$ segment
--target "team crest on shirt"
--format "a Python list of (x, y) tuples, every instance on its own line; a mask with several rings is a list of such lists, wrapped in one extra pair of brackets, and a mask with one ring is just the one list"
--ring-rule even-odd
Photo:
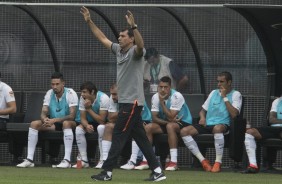
[(14, 97), (14, 92), (12, 91), (9, 92), (10, 97)]
[(178, 97), (175, 93), (173, 96), (173, 98), (178, 99)]

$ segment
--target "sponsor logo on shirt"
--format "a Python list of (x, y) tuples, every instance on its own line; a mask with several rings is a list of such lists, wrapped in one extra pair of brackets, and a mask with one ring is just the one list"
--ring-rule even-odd
[(14, 97), (14, 92), (12, 91), (9, 92), (10, 97)]

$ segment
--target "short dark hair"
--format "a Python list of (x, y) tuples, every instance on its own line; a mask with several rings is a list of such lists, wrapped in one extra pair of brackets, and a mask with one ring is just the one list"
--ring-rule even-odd
[(134, 37), (134, 34), (132, 29), (128, 29), (127, 28), (129, 37)]
[(127, 31), (128, 33), (129, 38), (130, 37), (134, 37), (134, 35), (133, 30), (129, 28), (124, 28), (126, 29), (121, 30), (121, 32)]
[(152, 47), (147, 49), (146, 48), (146, 53), (144, 57), (146, 60), (153, 56), (156, 57), (159, 55), (158, 51), (154, 48)]
[(59, 72), (55, 72), (51, 75), (51, 79), (61, 79), (63, 82), (64, 79), (63, 74)]
[(232, 81), (232, 74), (230, 72), (224, 71), (220, 73), (219, 72), (218, 76), (224, 76), (227, 82), (228, 81)]
[(82, 90), (86, 89), (87, 90), (91, 93), (93, 90), (95, 95), (96, 95), (98, 90), (97, 89), (97, 88), (93, 82), (90, 81), (86, 81), (82, 83), (80, 87), (80, 90)]
[(114, 89), (117, 88), (117, 84), (115, 83), (113, 83), (110, 88), (110, 89)]
[(160, 81), (163, 82), (168, 83), (171, 87), (171, 78), (167, 76), (165, 76), (161, 78)]

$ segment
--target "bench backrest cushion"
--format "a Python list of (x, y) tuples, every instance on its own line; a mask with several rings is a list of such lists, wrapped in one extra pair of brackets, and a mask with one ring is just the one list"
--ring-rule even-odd
[(40, 119), (41, 109), (42, 111), (43, 100), (46, 93), (44, 92), (32, 92), (30, 95), (29, 99), (27, 103), (27, 108), (24, 120), (24, 123), (30, 123), (31, 121), (38, 120)]

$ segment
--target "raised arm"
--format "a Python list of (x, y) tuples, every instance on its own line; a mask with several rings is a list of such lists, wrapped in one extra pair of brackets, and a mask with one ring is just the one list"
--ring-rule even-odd
[(133, 31), (135, 43), (136, 47), (137, 46), (135, 50), (135, 52), (136, 52), (138, 56), (142, 56), (143, 55), (143, 51), (144, 45), (143, 39), (140, 33), (137, 28), (137, 24), (136, 26), (135, 21), (132, 13), (128, 10), (127, 13), (127, 15), (125, 16), (127, 20), (127, 22), (130, 26)]
[[(226, 107), (231, 117), (231, 118), (235, 118), (238, 114), (239, 116), (239, 110), (237, 108), (233, 107), (233, 106), (228, 100), (224, 100)], [(220, 89), (222, 97), (223, 98), (225, 98), (227, 96), (227, 92), (225, 88), (222, 86), (221, 85)], [(240, 96), (236, 96), (236, 97), (237, 98), (233, 99), (233, 103), (240, 104), (241, 104), (241, 100), (242, 98), (240, 93)], [(241, 105), (240, 106), (241, 108)]]
[(229, 101), (225, 101), (225, 104), (229, 113), (232, 119), (233, 118), (234, 118), (239, 115), (239, 113), (238, 109), (237, 109), (234, 107), (232, 105)]
[(91, 19), (89, 11), (86, 7), (83, 6), (81, 9), (80, 13), (83, 15), (85, 20), (90, 28), (92, 32), (95, 36), (106, 48), (111, 49), (112, 42), (107, 38), (104, 34), (96, 25)]

